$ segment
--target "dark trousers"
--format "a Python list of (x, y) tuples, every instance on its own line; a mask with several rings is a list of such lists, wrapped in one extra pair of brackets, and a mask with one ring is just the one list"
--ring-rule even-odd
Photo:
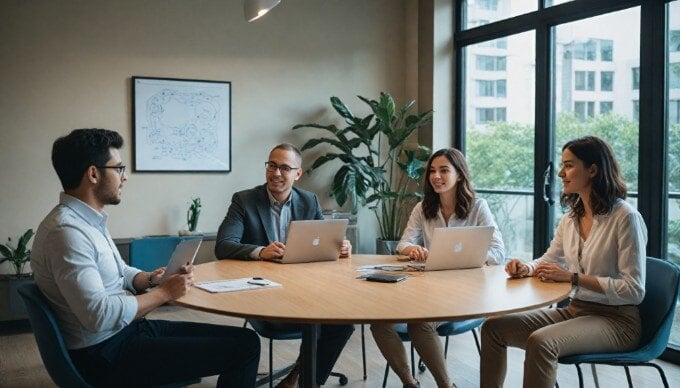
[[(319, 332), (317, 342), (317, 361), (316, 368), (317, 384), (324, 385), (331, 372), (345, 345), (351, 336), (354, 330), (354, 325), (329, 325), (323, 324), (319, 326)], [(257, 330), (264, 329), (263, 332), (270, 331), (288, 332), (295, 331), (302, 331), (303, 325), (299, 324), (279, 323), (257, 320), (250, 320), (251, 325)]]
[(69, 351), (74, 363), (87, 382), (96, 386), (123, 386), (148, 387), (190, 380), (206, 376), (219, 375), (217, 387), (255, 387), (260, 351), (259, 337), (251, 330), (238, 327), (215, 325), (199, 323), (141, 319), (132, 323), (112, 337), (98, 344), (82, 349)]

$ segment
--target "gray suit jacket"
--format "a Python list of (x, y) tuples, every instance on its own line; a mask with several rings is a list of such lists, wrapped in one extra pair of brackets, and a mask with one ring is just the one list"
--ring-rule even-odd
[[(266, 246), (274, 241), (274, 232), (271, 217), (269, 199), (265, 184), (254, 188), (235, 193), (225, 218), (221, 224), (218, 231), (215, 248), (215, 254), (218, 259), (232, 259), (251, 260), (249, 253), (260, 246)], [(321, 208), (316, 194), (293, 187), (291, 202), (291, 220), (306, 220), (323, 219)]]

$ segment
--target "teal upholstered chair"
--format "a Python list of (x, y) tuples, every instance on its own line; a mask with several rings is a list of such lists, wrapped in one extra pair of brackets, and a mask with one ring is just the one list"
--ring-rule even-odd
[[(475, 342), (479, 355), (481, 352), (480, 345), (476, 329), (483, 323), (484, 319), (482, 318), (473, 319), (456, 321), (449, 321), (442, 324), (436, 329), (439, 336), (445, 337), (445, 359), (448, 354), (449, 337), (452, 335), (456, 335), (471, 331), (474, 337)], [(410, 341), (410, 339), (407, 328), (407, 324), (396, 324), (396, 331), (402, 341)], [(411, 374), (415, 377), (414, 348), (412, 343), (410, 347), (411, 357)], [(387, 364), (385, 370), (383, 382), (383, 387), (386, 387), (387, 379), (389, 372), (389, 364)], [(421, 373), (425, 371), (426, 367), (421, 359), (418, 363), (418, 368)]]
[[(83, 378), (78, 371), (72, 361), (63, 339), (52, 310), (44, 296), (35, 283), (31, 282), (20, 286), (17, 291), (23, 299), (36, 340), (41, 357), (48, 373), (56, 385), (61, 387), (78, 388), (93, 388)], [(174, 383), (160, 386), (160, 388), (171, 388), (182, 387), (192, 384), (200, 383), (201, 379), (193, 379), (193, 380)]]
[(591, 354), (581, 354), (558, 358), (559, 363), (566, 364), (574, 364), (577, 369), (580, 388), (584, 386), (580, 364), (586, 363), (624, 366), (629, 387), (633, 387), (629, 366), (647, 366), (654, 367), (659, 373), (664, 387), (668, 388), (669, 384), (661, 367), (649, 361), (659, 357), (667, 346), (674, 318), (679, 289), (680, 271), (677, 265), (670, 262), (648, 257), (646, 263), (646, 290), (644, 299), (639, 306), (642, 330), (640, 343), (638, 347), (631, 351), (615, 353)]
[(133, 240), (130, 245), (129, 254), (129, 265), (136, 268), (149, 272), (161, 267), (166, 266), (176, 247), (182, 241), (181, 237), (169, 236), (167, 237), (146, 237)]

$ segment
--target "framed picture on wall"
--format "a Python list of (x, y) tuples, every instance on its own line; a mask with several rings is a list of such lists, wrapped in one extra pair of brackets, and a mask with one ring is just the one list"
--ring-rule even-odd
[(231, 172), (231, 83), (226, 81), (216, 81), (146, 77), (132, 76), (133, 150), (134, 172)]

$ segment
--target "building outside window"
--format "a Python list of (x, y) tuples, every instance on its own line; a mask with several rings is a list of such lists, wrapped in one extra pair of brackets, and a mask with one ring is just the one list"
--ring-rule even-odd
[(574, 112), (581, 122), (585, 122), (587, 118), (594, 116), (595, 106), (595, 101), (574, 101)]
[(677, 63), (670, 63), (669, 66), (669, 87), (672, 89), (680, 89), (680, 62), (675, 62)]
[(601, 83), (600, 88), (601, 91), (613, 91), (614, 72), (610, 71), (602, 71), (600, 74), (600, 79)]
[(613, 110), (613, 102), (611, 101), (601, 101), (600, 104), (600, 115), (605, 115), (611, 113)]
[(476, 55), (476, 69), (486, 71), (506, 71), (506, 57), (504, 56)]
[(571, 49), (574, 59), (590, 61), (596, 61), (596, 40), (591, 39), (586, 42), (579, 42), (573, 43)]
[(578, 91), (595, 91), (595, 71), (576, 71), (574, 79), (575, 81), (574, 89)]
[(476, 3), (478, 8), (484, 10), (496, 11), (498, 9), (498, 5), (499, 1), (497, 0), (477, 0)]
[(613, 41), (611, 40), (601, 40), (599, 41), (600, 45), (600, 60), (603, 61), (609, 62), (613, 61)]
[(669, 100), (668, 107), (668, 123), (669, 125), (680, 124), (680, 100)]
[(639, 82), (640, 78), (639, 71), (639, 67), (634, 67), (632, 70), (632, 89), (635, 90), (639, 90)]
[(506, 108), (476, 108), (476, 124), (484, 124), (492, 122), (502, 122), (506, 121)]

